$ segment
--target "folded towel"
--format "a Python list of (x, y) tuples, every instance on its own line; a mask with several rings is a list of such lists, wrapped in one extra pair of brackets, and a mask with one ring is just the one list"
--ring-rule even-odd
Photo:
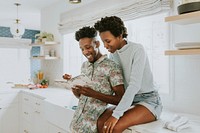
[(181, 116), (175, 114), (173, 118), (171, 118), (173, 119), (165, 122), (164, 123), (164, 128), (175, 131), (177, 132), (181, 130), (189, 127), (189, 125), (188, 120), (189, 122), (188, 118)]

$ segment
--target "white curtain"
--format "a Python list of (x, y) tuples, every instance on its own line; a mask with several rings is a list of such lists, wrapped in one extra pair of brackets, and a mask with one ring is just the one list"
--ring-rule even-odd
[(93, 26), (94, 23), (102, 17), (115, 15), (121, 18), (125, 21), (126, 20), (132, 20), (141, 17), (153, 14), (160, 12), (164, 10), (169, 10), (171, 5), (172, 0), (122, 0), (124, 1), (116, 0), (101, 0), (100, 2), (96, 1), (85, 6), (71, 10), (62, 14), (61, 15), (60, 23), (58, 28), (60, 32), (60, 33), (64, 34), (72, 32), (84, 26)]

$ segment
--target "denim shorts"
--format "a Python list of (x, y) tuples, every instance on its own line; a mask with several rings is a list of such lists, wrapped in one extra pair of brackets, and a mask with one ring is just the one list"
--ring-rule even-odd
[(133, 102), (132, 105), (137, 105), (137, 104), (145, 106), (145, 107), (151, 111), (156, 118), (157, 119), (159, 119), (162, 111), (163, 106), (162, 105), (161, 99), (157, 91), (152, 91), (152, 92), (137, 94), (136, 94)]

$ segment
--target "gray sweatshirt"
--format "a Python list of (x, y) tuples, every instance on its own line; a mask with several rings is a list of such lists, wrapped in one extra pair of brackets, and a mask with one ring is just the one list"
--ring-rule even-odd
[(145, 93), (156, 90), (155, 89), (154, 82), (153, 83), (153, 78), (149, 63), (148, 58), (142, 45), (131, 42), (127, 42), (127, 44), (125, 45), (120, 49), (115, 52), (110, 54), (110, 58), (120, 65), (122, 67), (125, 87), (126, 90), (121, 100), (114, 111), (113, 112), (112, 116), (113, 116), (118, 119), (124, 114), (124, 112), (128, 110), (132, 104), (133, 101), (136, 94)]

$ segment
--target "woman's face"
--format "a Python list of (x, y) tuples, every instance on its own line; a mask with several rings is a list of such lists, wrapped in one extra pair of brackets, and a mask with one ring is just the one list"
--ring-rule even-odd
[(103, 40), (104, 46), (109, 52), (113, 53), (117, 50), (123, 47), (121, 46), (122, 42), (122, 38), (121, 36), (117, 37), (116, 37), (109, 31), (104, 31), (106, 32), (101, 32), (100, 35), (102, 42)]

